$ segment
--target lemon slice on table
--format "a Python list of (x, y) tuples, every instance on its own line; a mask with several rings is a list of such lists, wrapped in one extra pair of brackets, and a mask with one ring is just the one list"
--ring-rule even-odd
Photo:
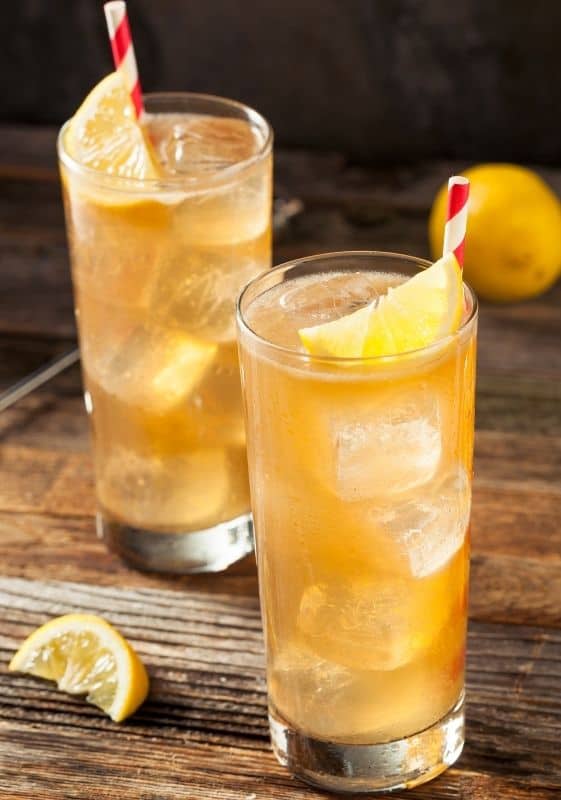
[(83, 165), (110, 175), (128, 178), (149, 180), (159, 177), (151, 144), (142, 127), (137, 121), (134, 108), (122, 78), (118, 72), (113, 72), (103, 79), (88, 95), (74, 115), (65, 134), (64, 143), (67, 151), (72, 158)]
[(428, 268), (394, 288), (390, 288), (386, 295), (356, 311), (333, 321), (297, 331), (303, 346), (311, 355), (347, 357), (369, 357), (400, 354), (421, 348), (457, 330), (460, 324), (463, 312), (463, 286), (461, 269), (454, 255), (448, 254)]
[(52, 620), (37, 629), (26, 639), (10, 662), (9, 670), (21, 672), (56, 682), (59, 689), (70, 694), (86, 695), (87, 701), (99, 707), (116, 722), (120, 722), (133, 713), (145, 699), (149, 689), (149, 680), (144, 666), (130, 644), (105, 620), (95, 615), (79, 614), (69, 614)]

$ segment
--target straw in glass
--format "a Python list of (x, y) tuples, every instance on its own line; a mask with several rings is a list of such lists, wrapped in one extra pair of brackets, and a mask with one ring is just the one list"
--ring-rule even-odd
[(138, 72), (126, 6), (126, 3), (121, 0), (113, 0), (104, 4), (104, 8), (115, 68), (121, 73), (135, 109), (136, 116), (140, 120), (144, 113), (141, 88), (138, 76)]
[(463, 268), (465, 239), (466, 233), (470, 184), (468, 179), (462, 176), (452, 176), (448, 183), (448, 203), (446, 221), (444, 232), (443, 254), (454, 253), (461, 267)]

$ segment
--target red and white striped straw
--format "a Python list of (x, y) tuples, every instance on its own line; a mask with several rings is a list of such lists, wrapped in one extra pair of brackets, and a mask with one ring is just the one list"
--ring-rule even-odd
[(462, 176), (452, 176), (448, 183), (448, 204), (446, 222), (444, 232), (443, 254), (454, 253), (461, 267), (463, 267), (464, 251), (467, 222), (470, 180)]
[(113, 0), (104, 4), (104, 8), (115, 67), (121, 73), (135, 109), (137, 118), (140, 119), (144, 113), (144, 108), (136, 61), (125, 2), (121, 0)]

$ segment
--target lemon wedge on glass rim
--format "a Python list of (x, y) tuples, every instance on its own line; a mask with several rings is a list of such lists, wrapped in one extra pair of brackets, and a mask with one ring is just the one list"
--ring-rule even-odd
[(56, 682), (59, 689), (72, 695), (86, 695), (87, 701), (100, 708), (116, 722), (120, 722), (133, 713), (147, 697), (149, 682), (144, 665), (130, 644), (107, 622), (99, 616), (75, 613), (55, 618), (37, 629), (25, 640), (9, 664), (9, 670), (24, 673)]
[(113, 72), (100, 81), (87, 96), (70, 121), (64, 134), (64, 146), (69, 155), (80, 164), (108, 175), (134, 179), (149, 180), (158, 178), (156, 160), (150, 140), (136, 118), (134, 107), (119, 71)]
[(462, 273), (457, 260), (453, 254), (447, 254), (430, 267), (388, 291), (385, 295), (352, 313), (335, 320), (315, 326), (301, 329), (297, 332), (304, 347), (310, 355), (352, 358), (390, 356), (408, 352), (422, 348), (456, 331), (461, 323), (464, 304)]

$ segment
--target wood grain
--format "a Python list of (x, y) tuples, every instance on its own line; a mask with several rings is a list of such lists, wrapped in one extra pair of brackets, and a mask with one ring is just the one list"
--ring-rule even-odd
[[(158, 743), (157, 749), (150, 740), (137, 742), (114, 736), (86, 740), (89, 746), (72, 731), (61, 731), (57, 725), (45, 724), (40, 729), (12, 724), (7, 731), (0, 721), (0, 742), (6, 755), (3, 773), (10, 800), (106, 800), (119, 800), (130, 796), (137, 800), (230, 800), (316, 800), (341, 797), (326, 793), (319, 794), (293, 779), (277, 764), (269, 750), (215, 745), (211, 748), (188, 741)], [(558, 800), (559, 790), (537, 785), (522, 787), (513, 779), (452, 769), (446, 776), (410, 791), (375, 796), (383, 800)], [(131, 760), (136, 766), (131, 770)]]
[[(70, 517), (42, 514), (17, 514), (1, 513), (0, 518), (0, 540), (2, 544), (2, 574), (9, 576), (23, 576), (36, 580), (57, 578), (107, 586), (149, 587), (166, 589), (190, 587), (211, 592), (225, 592), (250, 596), (257, 596), (257, 580), (254, 560), (252, 556), (233, 566), (218, 579), (214, 576), (169, 577), (135, 571), (106, 551), (102, 542), (96, 538), (93, 520), (89, 517)], [(472, 559), (470, 612), (474, 619), (561, 626), (561, 567), (558, 561), (544, 561), (539, 558), (475, 552)], [(33, 558), (33, 553), (41, 553), (40, 559)]]
[[(210, 594), (202, 591), (174, 591), (85, 586), (81, 584), (4, 578), (0, 580), (0, 738), (5, 780), (10, 790), (31, 792), (34, 797), (87, 797), (102, 768), (111, 781), (97, 797), (116, 798), (122, 789), (159, 792), (159, 797), (173, 797), (185, 784), (196, 798), (222, 787), (213, 797), (239, 797), (239, 791), (258, 792), (261, 797), (281, 797), (290, 786), (291, 796), (321, 796), (296, 784), (276, 765), (268, 748), (262, 638), (257, 598)], [(534, 627), (473, 623), (470, 630), (468, 674), (468, 744), (453, 775), (469, 777), (455, 796), (447, 777), (425, 788), (404, 797), (479, 797), (477, 792), (496, 775), (504, 792), (519, 779), (528, 779), (537, 792), (561, 788), (561, 765), (557, 744), (561, 731), (561, 632)], [(59, 694), (50, 684), (5, 672), (12, 651), (32, 629), (54, 615), (83, 610), (104, 615), (130, 639), (149, 668), (152, 684), (150, 698), (130, 722), (118, 727), (80, 699)], [(76, 759), (80, 767), (69, 771), (55, 753), (62, 749), (66, 759)], [(134, 756), (135, 775), (125, 765)]]

